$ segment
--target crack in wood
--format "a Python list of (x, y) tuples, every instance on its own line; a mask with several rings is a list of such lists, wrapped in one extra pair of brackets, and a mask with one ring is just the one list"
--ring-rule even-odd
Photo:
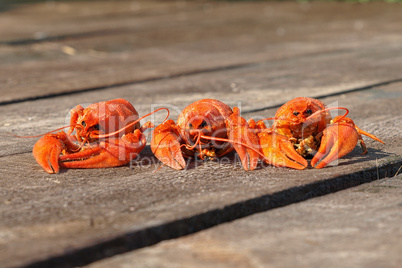
[(31, 154), (32, 152), (32, 150), (28, 151), (25, 151), (13, 153), (2, 155), (0, 155), (0, 158), (5, 158), (7, 157), (20, 155), (27, 154)]
[[(274, 61), (282, 61), (285, 59), (276, 59), (276, 60), (257, 62), (252, 62), (242, 63), (224, 66), (220, 66), (198, 70), (194, 70), (186, 72), (182, 72), (164, 76), (153, 77), (145, 79), (124, 81), (108, 85), (98, 86), (79, 89), (49, 94), (5, 101), (0, 101), (0, 106), (2, 106), (30, 101), (66, 96), (100, 90), (104, 90), (119, 87), (144, 83), (159, 81), (163, 80), (189, 76), (193, 75), (211, 73), (219, 71), (226, 71), (244, 68), (253, 68), (263, 66), (268, 63), (272, 63)], [(368, 85), (361, 87), (353, 88), (333, 93), (315, 96), (310, 96), (316, 98), (322, 98), (341, 95), (342, 94), (366, 90), (376, 87), (402, 82), (402, 78), (396, 78), (398, 79), (389, 80)], [(278, 108), (284, 104), (282, 103), (279, 104), (243, 111), (243, 113), (252, 113), (274, 108)], [(287, 60), (293, 60), (296, 58), (302, 58), (308, 56), (317, 56), (323, 54), (328, 54), (328, 51), (322, 51), (318, 52), (310, 53), (293, 57)], [(345, 50), (340, 50), (336, 52), (344, 51)], [(332, 53), (336, 53), (333, 50)]]
[(101, 30), (88, 32), (76, 33), (72, 34), (60, 35), (51, 36), (40, 38), (31, 38), (15, 40), (7, 41), (0, 41), (0, 45), (17, 46), (28, 45), (45, 42), (57, 42), (85, 38), (89, 38), (106, 35), (116, 35), (126, 33), (135, 32), (131, 29), (112, 29), (110, 30)]
[(287, 189), (271, 194), (264, 195), (232, 204), (221, 208), (215, 209), (186, 218), (180, 219), (162, 224), (126, 233), (98, 243), (70, 251), (68, 251), (63, 254), (27, 264), (21, 267), (33, 268), (36, 267), (72, 267), (85, 265), (120, 254), (129, 252), (154, 245), (165, 240), (173, 239), (196, 233), (213, 227), (258, 213), (264, 212), (296, 203), (333, 193), (377, 180), (378, 178), (382, 179), (399, 172), (402, 162), (402, 156), (390, 156), (388, 160), (378, 166), (367, 168), (354, 173), (334, 177), (329, 179), (318, 181), (308, 184)]
[(11, 100), (7, 101), (1, 101), (0, 106), (2, 106), (19, 103), (38, 100), (71, 95), (89, 92), (99, 90), (111, 89), (112, 88), (130, 85), (132, 85), (169, 79), (206, 73), (210, 73), (218, 71), (223, 71), (242, 68), (253, 67), (257, 67), (263, 65), (263, 63), (257, 63), (254, 62), (250, 63), (244, 63), (226, 66), (216, 67), (190, 71), (164, 76), (156, 77), (145, 79), (139, 80), (125, 81), (113, 84), (102, 86), (91, 87), (68, 91), (44, 95)]

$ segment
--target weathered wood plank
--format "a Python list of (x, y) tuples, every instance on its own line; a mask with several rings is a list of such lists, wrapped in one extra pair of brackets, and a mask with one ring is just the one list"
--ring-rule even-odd
[(142, 24), (137, 22), (142, 20), (149, 21), (153, 18), (160, 16), (174, 15), (180, 12), (190, 11), (193, 9), (202, 9), (202, 4), (196, 3), (188, 6), (170, 1), (158, 1), (138, 0), (136, 1), (88, 1), (42, 2), (23, 4), (9, 4), (2, 13), (0, 20), (1, 43), (13, 45), (23, 44), (25, 42), (31, 42), (70, 36), (79, 36), (93, 33), (102, 35), (106, 33), (113, 34), (114, 31), (128, 25), (135, 29)]
[[(46, 2), (23, 5), (12, 5), (2, 13), (0, 20), (1, 43), (15, 43), (19, 40), (35, 39), (40, 41), (49, 37), (73, 35), (84, 33), (103, 31), (121, 29), (146, 29), (150, 26), (154, 28), (179, 25), (184, 26), (188, 22), (196, 24), (213, 25), (217, 27), (226, 20), (235, 21), (241, 19), (245, 27), (251, 22), (257, 20), (264, 25), (274, 24), (274, 26), (288, 26), (292, 24), (302, 31), (312, 31), (295, 24), (308, 15), (309, 20), (305, 21), (307, 28), (311, 27), (310, 21), (321, 22), (319, 35), (323, 34), (323, 30), (333, 30), (338, 32), (342, 27), (349, 26), (350, 33), (363, 30), (369, 25), (372, 32), (381, 29), (394, 31), (400, 18), (394, 15), (400, 7), (378, 3), (371, 3), (353, 7), (353, 4), (331, 3), (238, 3), (195, 1), (188, 2), (136, 0), (138, 1), (95, 1)], [(382, 22), (388, 21), (394, 23), (386, 26), (373, 23), (373, 19)], [(278, 36), (287, 37), (287, 29), (282, 29), (286, 31), (279, 31)], [(327, 14), (328, 9), (335, 9), (339, 11)], [(160, 26), (160, 21), (167, 24)], [(203, 19), (210, 19), (204, 22)], [(379, 8), (383, 12), (378, 12)]]
[[(198, 10), (175, 16), (170, 15), (133, 18), (129, 16), (124, 19), (128, 25), (136, 25), (132, 32), (107, 34), (85, 38), (18, 46), (0, 45), (0, 54), (2, 61), (0, 68), (0, 80), (3, 94), (0, 99), (3, 103), (58, 94), (91, 89), (191, 73), (244, 66), (248, 64), (261, 63), (275, 66), (275, 61), (284, 59), (297, 61), (299, 55), (314, 57), (323, 53), (334, 53), (333, 61), (341, 62), (346, 68), (352, 61), (358, 64), (354, 69), (371, 71), (381, 75), (383, 80), (400, 78), (398, 73), (400, 42), (399, 27), (400, 13), (398, 9), (383, 5), (383, 12), (378, 12), (379, 5), (365, 5), (356, 10), (335, 2), (328, 7), (318, 3), (306, 6), (293, 3), (282, 5), (261, 3), (224, 5), (212, 3), (208, 11)], [(327, 8), (336, 9), (339, 16), (333, 15), (332, 21), (326, 22), (326, 16), (321, 12)], [(378, 60), (383, 66), (366, 68), (366, 58)], [(337, 53), (344, 51), (344, 58), (337, 59)], [(85, 24), (81, 27), (70, 27), (76, 30), (86, 28)], [(382, 73), (379, 67), (385, 68), (389, 71)], [(121, 26), (123, 22), (119, 20), (114, 23)], [(120, 16), (112, 16), (113, 21)], [(87, 20), (93, 21), (90, 15)], [(300, 70), (306, 66), (299, 66)]]
[[(377, 4), (360, 6), (356, 9), (344, 4), (294, 4), (238, 3), (231, 5), (211, 3), (188, 3), (184, 13), (182, 7), (171, 6), (173, 18), (151, 1), (149, 10), (140, 16), (131, 17), (131, 11), (124, 13), (124, 8), (105, 14), (106, 7), (100, 7), (96, 14), (65, 14), (52, 25), (46, 17), (47, 11), (39, 6), (37, 15), (22, 12), (27, 21), (40, 17), (33, 27), (14, 36), (8, 31), (9, 40), (17, 40), (47, 24), (51, 36), (72, 35), (93, 31), (94, 35), (17, 46), (3, 43), (0, 47), (0, 81), (3, 85), (0, 110), (0, 167), (0, 264), (7, 266), (17, 266), (95, 245), (101, 245), (99, 257), (111, 256), (106, 251), (113, 252), (132, 244), (166, 238), (170, 235), (146, 228), (174, 223), (171, 230), (177, 231), (183, 223), (183, 232), (189, 232), (191, 226), (180, 220), (198, 215), (200, 229), (219, 222), (219, 217), (209, 218), (207, 214), (219, 208), (229, 216), (225, 207), (234, 205), (253, 214), (257, 209), (241, 202), (255, 198), (268, 202), (274, 196), (279, 206), (301, 200), (288, 196), (295, 188), (318, 195), (324, 187), (326, 193), (352, 186), (365, 181), (379, 163), (381, 173), (394, 162), (392, 169), (401, 161), (401, 123), (400, 63), (401, 47), (399, 7)], [(23, 135), (32, 135), (45, 132), (63, 125), (69, 109), (78, 104), (123, 97), (131, 101), (143, 115), (156, 106), (170, 105), (173, 120), (180, 109), (199, 98), (217, 98), (233, 106), (240, 104), (246, 118), (254, 116), (272, 117), (276, 109), (254, 112), (250, 111), (278, 105), (296, 96), (312, 96), (329, 95), (392, 80), (392, 84), (323, 99), (329, 104), (344, 106), (350, 109), (350, 115), (360, 127), (382, 138), (386, 145), (368, 141), (369, 155), (361, 156), (358, 148), (350, 155), (339, 161), (339, 165), (322, 170), (305, 170), (301, 172), (285, 169), (265, 167), (253, 172), (244, 172), (231, 156), (226, 163), (209, 162), (200, 163), (185, 171), (174, 171), (165, 167), (156, 174), (152, 173), (159, 165), (148, 148), (143, 152), (141, 160), (133, 166), (101, 170), (68, 170), (54, 176), (44, 173), (34, 161), (30, 152), (35, 140), (14, 138), (3, 134), (7, 132)], [(94, 91), (5, 105), (9, 101), (84, 90), (90, 88), (136, 81), (140, 83)], [(134, 241), (133, 235), (107, 246), (100, 242), (148, 229), (143, 241)], [(153, 119), (156, 124), (165, 117), (161, 112)], [(89, 258), (96, 259), (94, 247)], [(304, 199), (312, 196), (298, 192)], [(77, 4), (77, 10), (82, 10), (81, 3)], [(109, 31), (100, 33), (104, 26)], [(81, 28), (76, 24), (87, 22)]]
[[(337, 181), (335, 177), (353, 173), (394, 161), (400, 161), (400, 118), (400, 84), (393, 85), (347, 94), (347, 98), (331, 97), (324, 100), (328, 103), (336, 102), (351, 109), (351, 115), (361, 127), (381, 137), (388, 144), (384, 145), (368, 141), (369, 154), (361, 157), (359, 147), (353, 153), (339, 161), (339, 165), (320, 170), (309, 169), (300, 172), (283, 168), (266, 167), (252, 172), (244, 172), (239, 164), (235, 165), (231, 159), (228, 163), (207, 162), (185, 171), (175, 171), (165, 167), (155, 174), (151, 172), (160, 164), (155, 164), (148, 148), (142, 155), (142, 160), (131, 169), (127, 167), (101, 170), (69, 170), (54, 176), (47, 175), (36, 164), (29, 153), (10, 155), (0, 158), (3, 171), (0, 180), (2, 205), (0, 209), (1, 255), (1, 262), (7, 266), (20, 265), (59, 254), (91, 245), (127, 233), (139, 231), (149, 227), (194, 216), (238, 203), (254, 198), (273, 195), (280, 200), (294, 200), (287, 194), (291, 194), (293, 187), (303, 187), (312, 183), (319, 183), (321, 189), (337, 189), (362, 180), (359, 176), (345, 178)], [(54, 103), (54, 100), (42, 100), (35, 102), (43, 107), (43, 102)], [(315, 192), (314, 187), (306, 188), (310, 195)], [(59, 97), (62, 103), (68, 101), (68, 97)], [(272, 109), (266, 111), (269, 116), (275, 113)]]
[(402, 249), (402, 230), (400, 226), (402, 219), (401, 207), (402, 203), (402, 174), (400, 176), (378, 181), (334, 194), (252, 216), (183, 238), (163, 242), (155, 246), (111, 258), (88, 266), (92, 268), (109, 267), (125, 267), (133, 265), (137, 267), (264, 267), (362, 267), (372, 268), (381, 267), (394, 268), (399, 267), (402, 260), (400, 253)]

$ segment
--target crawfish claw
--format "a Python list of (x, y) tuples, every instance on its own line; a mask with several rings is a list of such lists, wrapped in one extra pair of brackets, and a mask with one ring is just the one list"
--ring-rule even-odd
[(233, 113), (226, 121), (228, 132), (228, 137), (241, 160), (243, 168), (246, 170), (254, 170), (258, 163), (260, 157), (259, 152), (259, 141), (257, 136), (251, 127), (250, 129), (246, 120), (240, 116), (240, 112), (238, 108), (234, 106)]
[(311, 165), (316, 168), (319, 169), (324, 167), (333, 161), (346, 155), (352, 151), (355, 147), (359, 139), (359, 135), (354, 125), (349, 123), (344, 122), (340, 122), (329, 125), (323, 132), (323, 136), (321, 140), (321, 144), (319, 149), (312, 160)]
[(266, 163), (279, 167), (283, 166), (300, 170), (304, 169), (308, 166), (308, 162), (301, 156), (296, 152), (291, 143), (286, 136), (270, 131), (266, 131), (258, 134), (260, 140), (261, 148), (265, 158), (264, 159)]
[(46, 172), (51, 173), (59, 173), (59, 162), (58, 164), (59, 156), (65, 147), (64, 144), (63, 139), (68, 139), (64, 132), (60, 132), (56, 134), (48, 134), (43, 137), (34, 145), (33, 150), (33, 155), (37, 162)]
[(183, 157), (181, 149), (180, 139), (180, 135), (177, 131), (177, 126), (173, 120), (169, 120), (164, 123), (156, 127), (154, 130), (151, 143), (151, 149), (155, 156), (164, 164), (175, 169), (180, 170), (185, 168), (186, 162)]

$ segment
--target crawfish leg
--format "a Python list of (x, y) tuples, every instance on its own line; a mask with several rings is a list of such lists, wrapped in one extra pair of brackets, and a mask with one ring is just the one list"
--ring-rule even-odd
[(380, 139), (374, 135), (365, 131), (361, 130), (360, 128), (355, 125), (355, 129), (356, 129), (359, 135), (359, 139), (362, 150), (363, 151), (362, 154), (367, 154), (368, 151), (366, 146), (362, 138), (362, 134), (363, 135), (370, 137), (370, 138), (379, 142), (383, 144), (385, 143)]
[(103, 148), (99, 147), (88, 149), (81, 152), (71, 154), (60, 157), (61, 163), (60, 161), (59, 165), (64, 168), (97, 168), (110, 167), (110, 159), (113, 159), (113, 157), (108, 151)]

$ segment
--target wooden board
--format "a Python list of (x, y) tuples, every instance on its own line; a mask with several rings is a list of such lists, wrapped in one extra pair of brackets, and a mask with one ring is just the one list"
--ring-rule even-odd
[[(92, 36), (13, 45), (10, 41), (28, 39), (29, 29), (17, 36), (1, 26), (7, 41), (0, 44), (0, 81), (8, 81), (2, 89), (0, 109), (0, 167), (0, 262), (5, 266), (81, 266), (94, 261), (201, 230), (222, 223), (351, 187), (396, 173), (401, 165), (401, 112), (400, 41), (397, 8), (379, 4), (357, 6), (337, 3), (324, 4), (274, 3), (212, 3), (188, 2), (185, 7), (171, 3), (150, 2), (148, 10), (137, 18), (124, 11), (129, 2), (116, 2), (116, 11), (104, 3), (92, 10), (97, 14), (85, 15), (85, 6), (91, 11), (95, 2), (70, 3), (75, 13), (46, 18), (46, 11), (41, 4), (18, 7), (2, 14), (11, 23), (16, 15), (20, 20), (25, 16), (39, 26), (48, 25), (56, 36), (99, 30), (106, 24), (119, 28), (138, 22), (140, 40), (126, 32), (96, 34)], [(333, 166), (320, 170), (309, 169), (301, 171), (263, 166), (252, 172), (244, 172), (234, 154), (220, 162), (194, 162), (184, 171), (176, 171), (165, 167), (154, 173), (160, 165), (147, 147), (131, 166), (97, 170), (64, 170), (58, 175), (48, 175), (36, 163), (31, 154), (32, 147), (37, 139), (19, 139), (7, 134), (37, 135), (68, 124), (68, 111), (76, 105), (123, 97), (133, 103), (141, 115), (163, 106), (170, 107), (172, 120), (188, 104), (202, 98), (215, 98), (242, 109), (245, 118), (272, 117), (278, 106), (296, 96), (321, 97), (328, 105), (347, 107), (358, 126), (384, 139), (386, 145), (367, 140), (369, 154), (361, 157), (359, 148)], [(69, 27), (65, 21), (80, 20), (87, 22), (81, 27)], [(165, 118), (165, 112), (148, 118), (157, 125)], [(164, 8), (181, 15), (172, 20)], [(91, 48), (96, 50), (95, 57), (87, 54)], [(37, 15), (28, 11), (30, 7), (38, 11)], [(53, 18), (59, 23), (48, 23)]]
[(383, 267), (399, 267), (402, 260), (400, 253), (402, 249), (402, 230), (399, 224), (402, 219), (401, 207), (402, 195), (402, 175), (375, 182), (337, 193), (252, 216), (216, 227), (187, 237), (163, 242), (157, 245), (131, 253), (124, 254), (87, 266), (92, 268), (111, 267), (125, 267), (134, 265), (138, 267), (240, 267), (292, 267), (297, 263), (297, 267), (366, 267), (370, 268)]
[[(7, 21), (1, 25), (14, 25), (0, 29), (0, 36), (14, 38), (0, 44), (0, 55), (2, 62), (0, 69), (0, 80), (3, 92), (0, 101), (4, 103), (90, 90), (200, 72), (208, 72), (218, 69), (234, 68), (263, 63), (269, 65), (283, 59), (293, 61), (300, 56), (330, 54), (337, 60), (337, 53), (362, 53), (362, 43), (367, 50), (357, 59), (342, 61), (346, 66), (352, 61), (364, 62), (364, 57), (375, 57), (390, 70), (397, 70), (400, 52), (387, 53), (388, 49), (399, 50), (401, 41), (399, 33), (400, 7), (383, 6), (384, 11), (379, 13), (377, 5), (362, 5), (357, 10), (337, 3), (308, 5), (295, 3), (278, 4), (258, 3), (241, 3), (235, 4), (211, 3), (206, 4), (187, 3), (185, 7), (171, 7), (176, 11), (166, 14), (160, 14), (160, 8), (154, 3), (143, 13), (135, 11), (133, 15), (119, 15), (120, 10), (126, 8), (129, 2), (116, 2), (116, 8), (111, 9), (108, 3), (98, 6), (92, 15), (75, 11), (90, 9), (82, 7), (83, 3), (64, 3), (72, 9), (64, 15), (59, 15), (59, 5), (38, 4), (33, 10), (40, 9), (38, 14), (26, 11), (32, 6), (13, 9), (1, 19)], [(51, 37), (40, 42), (19, 42), (43, 28)], [(338, 9), (339, 15), (332, 14), (330, 22), (325, 22), (327, 14), (322, 13), (327, 8)], [(75, 34), (80, 36), (52, 40), (52, 36), (67, 36)], [(386, 79), (399, 79), (399, 74), (387, 73)], [(12, 37), (14, 32), (22, 32), (24, 37)], [(53, 16), (57, 16), (56, 23), (47, 23)], [(365, 64), (357, 69), (365, 70)]]

